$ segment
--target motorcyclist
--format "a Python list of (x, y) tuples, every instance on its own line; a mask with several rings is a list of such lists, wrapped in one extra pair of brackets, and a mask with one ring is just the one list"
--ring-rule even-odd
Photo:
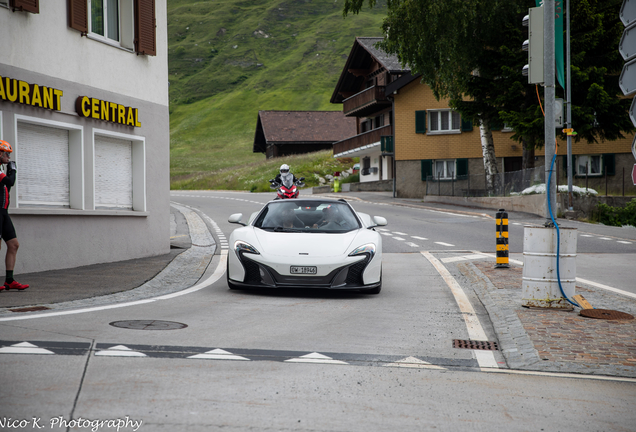
[(276, 177), (275, 180), (277, 183), (285, 185), (286, 187), (290, 187), (298, 181), (298, 180), (294, 174), (290, 172), (290, 167), (286, 164), (282, 164)]

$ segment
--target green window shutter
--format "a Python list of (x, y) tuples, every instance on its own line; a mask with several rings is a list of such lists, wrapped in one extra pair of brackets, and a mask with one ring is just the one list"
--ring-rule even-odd
[(502, 121), (497, 119), (498, 120), (495, 120), (491, 121), (490, 127), (491, 131), (501, 131), (503, 128), (503, 123)]
[(615, 154), (603, 154), (602, 156), (603, 164), (607, 171), (606, 170), (606, 175), (610, 176), (614, 176), (615, 174)]
[(433, 174), (433, 161), (431, 160), (421, 160), (421, 178), (422, 182), (427, 180), (427, 176), (432, 176)]
[(464, 158), (460, 159), (456, 159), (456, 176), (464, 176), (468, 175), (468, 159)]
[(415, 113), (416, 133), (426, 133), (426, 111), (415, 111)]
[(468, 119), (464, 120), (462, 117), (461, 122), (461, 130), (465, 132), (468, 132), (473, 130), (473, 125), (472, 120)]

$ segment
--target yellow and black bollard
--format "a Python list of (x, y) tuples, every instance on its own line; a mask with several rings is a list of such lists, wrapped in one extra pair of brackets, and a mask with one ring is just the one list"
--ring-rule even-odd
[(508, 215), (505, 209), (500, 209), (496, 214), (496, 263), (495, 268), (510, 268), (509, 262), (508, 225)]

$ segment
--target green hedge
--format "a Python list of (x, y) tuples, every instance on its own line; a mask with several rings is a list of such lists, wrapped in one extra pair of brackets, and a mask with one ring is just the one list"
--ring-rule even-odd
[(605, 225), (614, 226), (618, 226), (629, 225), (636, 226), (636, 198), (630, 201), (625, 207), (613, 207), (603, 203), (598, 203), (597, 205), (599, 213), (598, 216), (599, 222)]

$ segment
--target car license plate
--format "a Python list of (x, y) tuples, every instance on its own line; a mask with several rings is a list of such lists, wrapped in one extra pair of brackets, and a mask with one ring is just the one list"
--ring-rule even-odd
[(290, 273), (293, 274), (316, 274), (317, 272), (317, 267), (315, 266), (291, 266), (290, 269)]

